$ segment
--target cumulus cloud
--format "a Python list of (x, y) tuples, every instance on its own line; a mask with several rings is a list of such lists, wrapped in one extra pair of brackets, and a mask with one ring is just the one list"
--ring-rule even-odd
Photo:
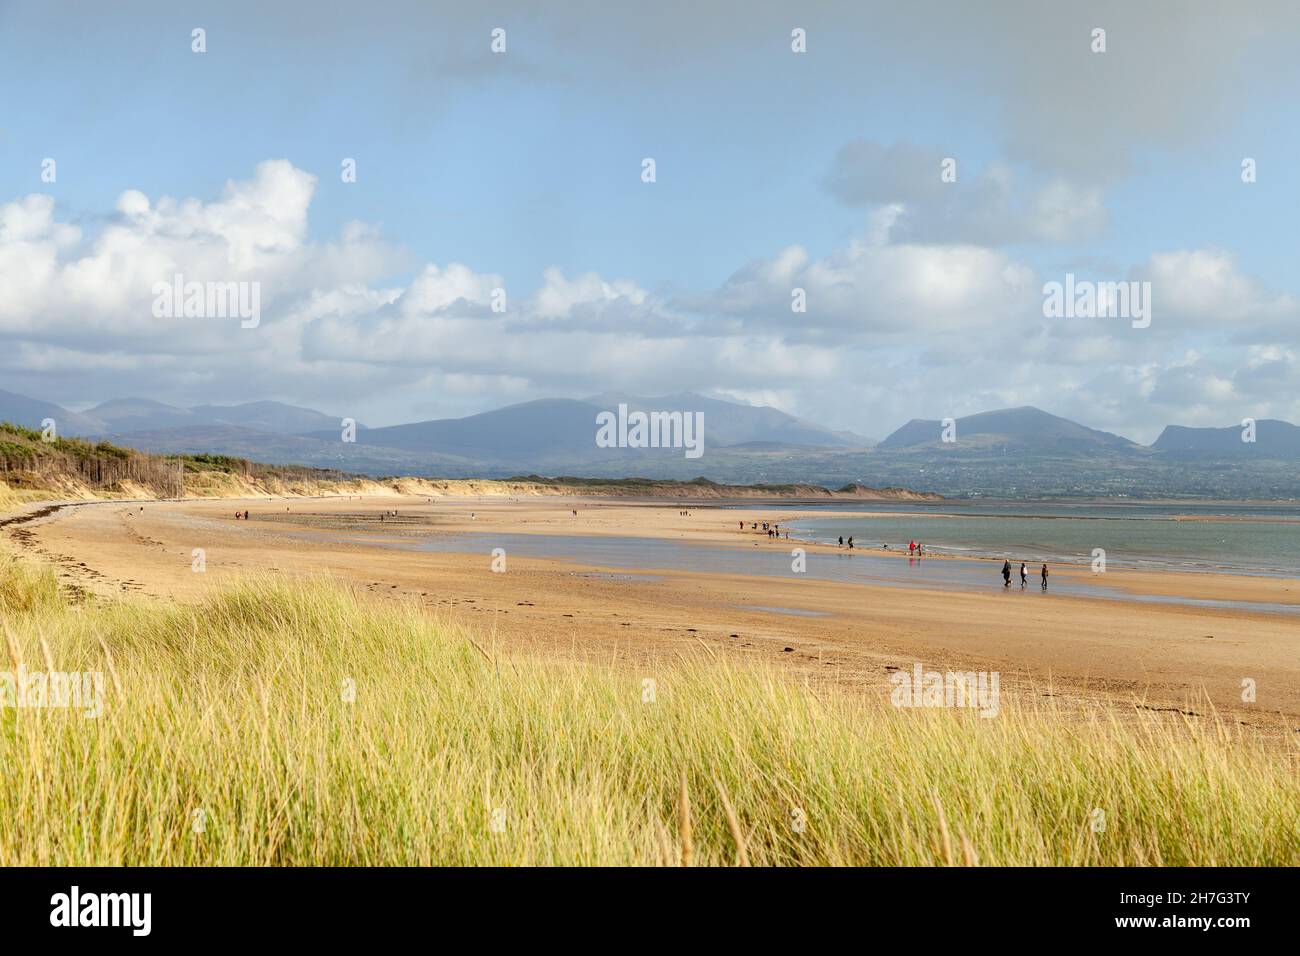
[(887, 238), (904, 243), (1000, 245), (1030, 242), (1067, 242), (1095, 238), (1103, 232), (1108, 218), (1101, 187), (1093, 185), (1082, 186), (1061, 177), (1024, 177), (1004, 163), (994, 163), (975, 171), (944, 149), (897, 142), (887, 146), (867, 139), (848, 142), (839, 149), (823, 182), (828, 191), (846, 205), (873, 205), (892, 210), (887, 225)]
[(1174, 320), (1164, 324), (1166, 332), (1195, 328), (1232, 334), (1235, 338), (1248, 340), (1277, 333), (1289, 333), (1292, 340), (1300, 333), (1300, 301), (1290, 294), (1269, 290), (1260, 282), (1241, 271), (1234, 257), (1226, 251), (1213, 249), (1192, 249), (1154, 253), (1140, 274), (1152, 283), (1153, 297), (1158, 297), (1160, 311)]
[[(348, 223), (333, 242), (312, 242), (308, 220), (316, 178), (284, 160), (272, 160), (209, 201), (121, 193), (109, 222), (91, 235), (62, 219), (49, 196), (33, 195), (0, 205), (0, 367), (7, 387), (68, 403), (137, 394), (193, 403), (279, 397), (294, 401), (365, 402), (384, 394), (402, 396), (398, 418), (471, 411), (543, 395), (580, 395), (617, 388), (652, 393), (694, 390), (776, 403), (791, 412), (879, 436), (911, 417), (959, 416), (996, 406), (1034, 404), (1148, 441), (1165, 421), (1205, 424), (1255, 417), (1298, 417), (1297, 301), (1244, 274), (1230, 254), (1217, 249), (1160, 251), (1128, 272), (1152, 282), (1156, 299), (1153, 326), (1143, 331), (1113, 320), (1049, 321), (1042, 316), (1041, 273), (1004, 249), (968, 242), (911, 241), (900, 225), (907, 202), (887, 202), (870, 211), (861, 233), (821, 256), (794, 244), (742, 265), (712, 290), (652, 290), (629, 278), (549, 268), (536, 277), (512, 277), (464, 263), (418, 263), (367, 223)], [(158, 319), (150, 309), (153, 285), (177, 272), (194, 279), (262, 282), (265, 318), (256, 330), (218, 319)], [(893, 183), (875, 196), (925, 197)], [(806, 312), (791, 309), (796, 288), (806, 297)]]
[[(877, 230), (854, 240), (827, 257), (813, 260), (802, 247), (790, 246), (769, 259), (752, 261), (732, 275), (716, 292), (683, 302), (694, 309), (735, 317), (746, 327), (760, 327), (779, 332), (793, 340), (835, 340), (842, 343), (925, 342), (928, 337), (973, 334), (1026, 313), (1038, 299), (1032, 270), (997, 251), (970, 245), (940, 246), (885, 242)], [(802, 290), (807, 311), (795, 312), (794, 290)]]
[[(229, 349), (228, 329), (211, 322), (159, 321), (152, 312), (156, 285), (180, 273), (189, 282), (259, 282), (263, 304), (272, 306), (318, 280), (339, 281), (376, 264), (386, 253), (364, 231), (349, 228), (336, 246), (313, 246), (306, 241), (307, 214), (316, 179), (283, 159), (261, 162), (250, 180), (228, 182), (221, 198), (212, 202), (164, 197), (153, 203), (139, 190), (126, 190), (117, 201), (116, 214), (94, 238), (85, 239), (78, 228), (55, 221), (52, 197), (36, 195), (0, 206), (0, 282), (8, 292), (0, 301), (0, 333), (30, 333), (47, 340), (85, 344), (89, 339), (133, 340), (140, 351)], [(336, 269), (346, 259), (347, 269)]]

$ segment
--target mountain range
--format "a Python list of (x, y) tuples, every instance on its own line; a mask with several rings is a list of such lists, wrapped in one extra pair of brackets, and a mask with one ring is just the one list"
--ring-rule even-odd
[(1087, 453), (1101, 451), (1127, 452), (1142, 447), (1120, 436), (1090, 428), (1030, 406), (981, 413), (954, 420), (950, 433), (951, 441), (944, 441), (945, 423), (938, 420), (913, 419), (891, 434), (878, 445), (881, 450), (890, 450), (948, 445), (968, 447), (996, 448), (1003, 454), (1008, 450), (1027, 451), (1037, 454), (1060, 453)]
[[(1150, 447), (1031, 407), (994, 410), (950, 421), (913, 419), (877, 443), (859, 434), (828, 429), (769, 407), (753, 406), (690, 394), (642, 397), (610, 393), (583, 399), (544, 399), (517, 404), (466, 417), (370, 428), (357, 424), (354, 441), (343, 441), (343, 417), (273, 401), (181, 407), (141, 398), (116, 399), (76, 413), (52, 403), (0, 390), (0, 419), (39, 429), (44, 419), (54, 419), (60, 434), (112, 441), (158, 453), (211, 453), (275, 463), (312, 465), (374, 475), (503, 476), (525, 474), (710, 479), (735, 483), (893, 484), (953, 495), (1021, 496), (1042, 494), (1087, 495), (1265, 497), (1300, 497), (1300, 428), (1282, 421), (1259, 420), (1252, 441), (1242, 441), (1242, 427), (1200, 428), (1170, 425)], [(627, 413), (658, 411), (703, 412), (705, 425), (705, 455), (687, 459), (680, 448), (598, 447), (595, 441), (597, 415), (624, 405)]]
[(1182, 426), (1167, 426), (1152, 445), (1154, 449), (1180, 455), (1211, 455), (1237, 459), (1259, 456), (1300, 460), (1300, 426), (1279, 420), (1263, 419), (1255, 423), (1253, 441), (1248, 429), (1240, 424), (1221, 428), (1190, 428)]
[(0, 420), (40, 429), (42, 420), (50, 418), (54, 420), (60, 433), (78, 437), (101, 437), (109, 435), (216, 426), (230, 426), (277, 434), (297, 434), (338, 426), (340, 419), (314, 410), (270, 401), (262, 401), (230, 406), (207, 405), (184, 408), (142, 398), (127, 398), (111, 400), (79, 413), (70, 411), (56, 404), (0, 390)]

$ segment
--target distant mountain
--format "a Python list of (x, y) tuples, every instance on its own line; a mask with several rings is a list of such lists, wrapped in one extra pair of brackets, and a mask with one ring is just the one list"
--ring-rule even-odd
[(44, 419), (54, 419), (57, 433), (61, 435), (92, 436), (100, 434), (104, 431), (104, 424), (91, 416), (72, 412), (56, 404), (0, 390), (0, 421), (6, 421), (32, 429), (41, 429)]
[[(0, 390), (0, 418), (38, 429), (45, 418), (54, 418), (60, 435), (100, 438), (158, 453), (225, 454), (270, 464), (303, 464), (377, 476), (505, 477), (530, 473), (605, 478), (637, 477), (753, 484), (812, 483), (834, 488), (853, 482), (879, 487), (894, 485), (955, 496), (999, 497), (1070, 496), (1249, 498), (1300, 499), (1300, 427), (1271, 419), (1257, 422), (1255, 443), (1242, 443), (1240, 426), (1207, 429), (1170, 426), (1150, 448), (1030, 407), (991, 411), (958, 419), (955, 444), (943, 443), (940, 420), (912, 420), (874, 447), (860, 435), (833, 431), (775, 410), (686, 394), (646, 397), (614, 393), (583, 399), (548, 399), (518, 404), (467, 417), (358, 430), (355, 442), (342, 442), (341, 419), (314, 410), (272, 402), (183, 408), (145, 399), (116, 399), (80, 415), (57, 405)], [(632, 411), (703, 411), (705, 418), (704, 455), (688, 459), (681, 449), (599, 448), (595, 443), (597, 414), (623, 403)]]
[(117, 434), (139, 431), (148, 431), (206, 424), (208, 420), (192, 411), (145, 398), (123, 398), (105, 402), (88, 410), (87, 414), (103, 423), (107, 431)]
[(169, 431), (180, 428), (203, 428), (213, 426), (230, 426), (275, 434), (288, 435), (328, 430), (339, 433), (342, 419), (313, 410), (273, 401), (260, 401), (230, 406), (206, 405), (185, 408), (143, 398), (124, 398), (105, 402), (88, 411), (85, 416), (97, 423), (97, 432), (125, 435), (144, 432)]
[[(628, 411), (664, 411), (703, 412), (705, 451), (758, 442), (773, 447), (867, 448), (872, 442), (862, 437), (822, 428), (771, 408), (742, 405), (691, 394), (670, 395), (650, 398), (610, 394), (586, 400), (544, 399), (517, 404), (471, 416), (368, 429), (357, 437), (358, 442), (423, 454), (436, 452), (490, 463), (497, 466), (529, 469), (619, 462), (622, 468), (630, 460), (683, 456), (677, 449), (601, 449), (596, 447), (597, 415), (604, 411), (616, 411), (620, 403), (628, 405)], [(323, 430), (310, 436), (323, 439), (329, 437)]]
[(955, 443), (942, 442), (944, 427), (942, 421), (914, 419), (896, 430), (877, 446), (880, 451), (929, 448), (947, 453), (952, 451), (990, 449), (1006, 452), (1056, 455), (1138, 451), (1142, 446), (1120, 436), (1090, 428), (1030, 406), (981, 413), (957, 419), (955, 423)]
[(440, 453), (414, 454), (397, 449), (342, 441), (340, 429), (326, 432), (323, 438), (276, 434), (228, 425), (195, 425), (180, 428), (110, 434), (106, 437), (112, 442), (156, 454), (213, 454), (244, 458), (268, 464), (299, 464), (381, 476), (422, 475), (472, 476), (482, 468), (483, 464)]
[[(341, 430), (341, 418), (310, 409), (272, 401), (257, 401), (233, 406), (210, 405), (194, 406), (189, 411), (213, 422), (280, 434), (292, 435), (332, 429), (337, 432)], [(359, 430), (366, 426), (358, 424)]]
[(1208, 456), (1232, 458), (1266, 458), (1286, 460), (1300, 460), (1300, 426), (1279, 420), (1265, 419), (1256, 422), (1253, 442), (1243, 441), (1245, 430), (1239, 425), (1224, 427), (1201, 427), (1167, 426), (1151, 447), (1173, 455), (1186, 456)]
[[(594, 450), (595, 416), (599, 409), (584, 402), (568, 399), (545, 399), (510, 406), (471, 416), (368, 429), (357, 436), (358, 443), (381, 446), (420, 453), (438, 452), (472, 458), (516, 462), (545, 458), (563, 458), (578, 454), (588, 454)], [(325, 437), (321, 432), (310, 437)]]
[(850, 448), (863, 449), (876, 444), (875, 440), (851, 432), (831, 430), (767, 406), (753, 406), (686, 393), (656, 397), (642, 397), (616, 393), (607, 393), (586, 399), (587, 403), (606, 409), (616, 409), (619, 403), (627, 404), (630, 411), (655, 411), (688, 410), (704, 412), (707, 441), (713, 448), (759, 442), (781, 445)]

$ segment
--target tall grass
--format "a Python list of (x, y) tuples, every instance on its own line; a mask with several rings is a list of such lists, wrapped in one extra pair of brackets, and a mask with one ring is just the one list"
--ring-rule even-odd
[(23, 498), (11, 488), (6, 481), (0, 479), (0, 513), (17, 507), (23, 503)]
[(1300, 786), (1285, 757), (1218, 725), (1084, 718), (1004, 705), (996, 720), (961, 712), (896, 711), (875, 697), (806, 686), (773, 672), (704, 659), (631, 669), (512, 656), (411, 606), (372, 603), (335, 584), (265, 581), (242, 584), (189, 606), (137, 602), (65, 608), (47, 575), (1, 562), (0, 605), (11, 656), (30, 668), (104, 672), (104, 713), (94, 720), (67, 709), (0, 710), (0, 865), (544, 864), (1300, 864)]

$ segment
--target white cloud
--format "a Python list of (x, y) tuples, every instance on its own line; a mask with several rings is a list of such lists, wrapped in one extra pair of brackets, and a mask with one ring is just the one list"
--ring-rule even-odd
[[(846, 247), (822, 259), (812, 260), (801, 247), (789, 247), (769, 259), (748, 263), (712, 294), (684, 301), (697, 311), (713, 311), (742, 319), (745, 325), (775, 331), (792, 340), (823, 340), (830, 336), (845, 344), (886, 344), (908, 339), (922, 346), (932, 336), (970, 334), (1024, 316), (1035, 303), (1038, 292), (1031, 269), (998, 251), (967, 245), (886, 244), (877, 237), (851, 240)], [(792, 311), (792, 290), (798, 288), (806, 293), (807, 313)]]
[(1193, 326), (1247, 334), (1253, 329), (1260, 331), (1277, 330), (1279, 323), (1290, 324), (1294, 334), (1300, 327), (1300, 302), (1290, 295), (1269, 290), (1263, 284), (1240, 271), (1233, 256), (1224, 251), (1195, 249), (1161, 252), (1152, 255), (1142, 275), (1152, 283), (1153, 299), (1161, 313), (1172, 316), (1182, 329)]
[[(820, 257), (795, 244), (744, 265), (715, 290), (655, 292), (630, 279), (548, 269), (536, 277), (509, 277), (463, 263), (413, 264), (409, 252), (386, 243), (371, 224), (348, 223), (334, 243), (310, 242), (307, 221), (316, 178), (284, 161), (269, 161), (211, 202), (121, 193), (113, 220), (92, 236), (59, 219), (50, 196), (30, 196), (0, 206), (0, 371), (6, 382), (40, 382), (30, 393), (67, 403), (135, 394), (185, 401), (283, 398), (374, 407), (377, 395), (392, 395), (397, 418), (468, 411), (532, 397), (626, 389), (649, 394), (693, 390), (772, 401), (789, 411), (879, 437), (911, 416), (957, 416), (1001, 405), (1035, 404), (1149, 441), (1164, 421), (1206, 423), (1255, 417), (1298, 417), (1297, 301), (1243, 274), (1227, 251), (1198, 249), (1161, 251), (1129, 273), (1152, 281), (1156, 307), (1151, 330), (1109, 320), (1050, 321), (1042, 318), (1041, 275), (1005, 250), (969, 243), (900, 241), (901, 202), (873, 209), (861, 235)], [(264, 320), (257, 330), (240, 329), (237, 321), (155, 319), (151, 312), (152, 285), (177, 271), (195, 279), (258, 280), (264, 285)], [(1047, 192), (1034, 216), (1069, 233), (1077, 207), (1073, 192)], [(807, 313), (791, 311), (793, 288), (806, 290)], [(492, 311), (493, 291), (508, 291), (506, 311)]]
[[(887, 146), (872, 141), (856, 140), (841, 146), (824, 181), (829, 192), (847, 205), (875, 205), (887, 213), (875, 220), (882, 236), (898, 243), (1001, 245), (1029, 242), (1071, 242), (1100, 236), (1109, 218), (1100, 186), (1080, 185), (1059, 175), (1028, 177), (999, 162), (977, 170), (940, 147), (897, 143)], [(942, 163), (955, 160), (955, 180), (941, 180)]]
[(566, 278), (559, 269), (551, 268), (544, 271), (544, 285), (535, 295), (534, 311), (537, 316), (546, 319), (568, 318), (577, 311), (593, 304), (600, 306), (621, 302), (637, 307), (644, 305), (647, 300), (647, 292), (628, 280), (609, 282), (594, 273), (587, 273), (571, 280)]

